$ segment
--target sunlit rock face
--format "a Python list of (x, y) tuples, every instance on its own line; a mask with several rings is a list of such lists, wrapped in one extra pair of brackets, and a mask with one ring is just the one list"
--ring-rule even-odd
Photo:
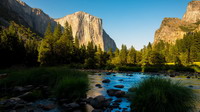
[(7, 10), (11, 11), (7, 13), (14, 12), (15, 14), (16, 15), (11, 15), (9, 16), (13, 16), (14, 20), (17, 19), (17, 22), (20, 24), (22, 24), (30, 27), (36, 31), (37, 32), (41, 34), (45, 33), (46, 27), (49, 23), (51, 23), (53, 27), (56, 23), (53, 19), (46, 14), (40, 9), (36, 8), (32, 8), (30, 7), (25, 3), (20, 0), (0, 0), (1, 3), (0, 4), (6, 8), (6, 10)]
[(105, 51), (109, 50), (109, 48), (112, 48), (114, 50), (116, 49), (116, 45), (113, 39), (111, 39), (109, 35), (103, 30), (102, 23), (102, 19), (99, 18), (91, 15), (87, 13), (81, 11), (70, 15), (68, 15), (62, 18), (56, 19), (54, 20), (63, 26), (64, 28), (66, 21), (70, 24), (72, 28), (74, 38), (76, 36), (77, 36), (81, 44), (87, 45), (89, 41), (90, 42), (93, 41), (95, 45), (100, 46), (102, 50), (106, 50)]
[(184, 15), (182, 20), (190, 23), (194, 23), (200, 20), (200, 1), (193, 1), (189, 3), (187, 9), (186, 13)]
[(180, 27), (181, 25), (186, 24), (179, 19), (177, 18), (165, 18), (162, 22), (161, 26), (160, 27), (156, 32), (155, 34), (154, 43), (157, 43), (162, 40), (165, 42), (169, 43), (173, 43), (173, 44), (175, 43), (177, 39), (181, 39), (185, 33), (185, 32), (182, 31)]
[(178, 18), (165, 18), (162, 22), (161, 26), (160, 27), (155, 33), (154, 40), (154, 44), (155, 44), (162, 40), (165, 42), (172, 44), (176, 44), (175, 43), (177, 39), (182, 39), (184, 35), (188, 32), (200, 31), (200, 26), (199, 22), (200, 18), (200, 1), (193, 1), (188, 4), (187, 10), (182, 19), (182, 20)]

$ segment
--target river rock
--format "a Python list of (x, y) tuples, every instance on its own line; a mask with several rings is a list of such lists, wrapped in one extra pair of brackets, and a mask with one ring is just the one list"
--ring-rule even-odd
[(106, 75), (111, 75), (111, 72), (107, 72)]
[(120, 88), (124, 88), (124, 85), (116, 85), (113, 87)]
[(125, 96), (125, 92), (120, 90), (114, 89), (109, 89), (108, 91), (107, 89), (107, 94), (110, 96), (123, 97)]
[(96, 109), (92, 110), (92, 112), (103, 112), (103, 110), (99, 109)]
[(101, 82), (106, 83), (110, 83), (110, 80), (109, 79), (105, 79)]
[(54, 109), (55, 107), (55, 105), (51, 104), (46, 105), (40, 104), (37, 106), (44, 110), (48, 111)]
[(114, 102), (111, 106), (113, 108), (119, 108), (119, 104), (120, 105), (118, 102)]
[(125, 81), (123, 79), (119, 79), (119, 81)]
[(118, 103), (122, 102), (122, 99), (118, 99), (113, 102), (118, 102)]
[(89, 104), (94, 108), (97, 109), (102, 109), (108, 107), (110, 105), (110, 101), (105, 98), (105, 97), (101, 95), (99, 96), (98, 96), (92, 99)]
[(175, 77), (175, 75), (171, 74), (170, 77)]
[(24, 92), (26, 89), (23, 87), (19, 86), (15, 86), (13, 90), (15, 92)]
[(194, 86), (190, 85), (187, 87), (194, 88), (192, 87)]
[(25, 106), (25, 104), (16, 104), (14, 108), (14, 109), (18, 109), (26, 107)]
[[(5, 109), (3, 110), (9, 109), (13, 109), (19, 106), (19, 105), (24, 104), (25, 104), (25, 102), (19, 98), (18, 97), (14, 97), (6, 100), (0, 101), (0, 105), (1, 109)], [(17, 106), (17, 105), (18, 105), (18, 106)]]
[(3, 73), (5, 74), (0, 74), (0, 79), (6, 78), (8, 75), (7, 73)]
[(75, 109), (80, 107), (80, 105), (76, 103), (72, 103), (68, 104), (63, 104), (64, 107), (68, 109)]
[(32, 94), (34, 93), (31, 92), (27, 92), (19, 96), (18, 97), (26, 101), (32, 101), (37, 100), (35, 98)]
[(192, 77), (188, 76), (187, 75), (187, 79), (190, 79)]
[(99, 88), (102, 88), (101, 84), (96, 84), (95, 86)]
[(72, 112), (83, 112), (80, 110), (75, 110)]
[(59, 104), (70, 103), (69, 99), (60, 99), (58, 102)]

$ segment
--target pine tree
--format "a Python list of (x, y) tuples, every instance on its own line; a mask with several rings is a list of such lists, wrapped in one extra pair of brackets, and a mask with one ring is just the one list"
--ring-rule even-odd
[(122, 65), (126, 65), (127, 63), (127, 55), (128, 53), (126, 45), (122, 45), (121, 50), (119, 55), (120, 59), (121, 66)]
[(96, 50), (95, 52), (95, 47), (93, 41), (89, 42), (88, 41), (87, 50), (87, 57), (84, 64), (86, 68), (96, 68), (96, 64), (95, 55)]
[(58, 40), (62, 35), (62, 31), (60, 23), (59, 25), (58, 23), (54, 30), (54, 33), (53, 34), (55, 39)]
[(44, 39), (43, 39), (39, 48), (39, 52), (38, 61), (39, 61), (41, 65), (54, 65), (56, 60), (55, 57), (56, 59), (55, 50), (54, 52), (54, 47), (55, 43), (57, 40), (56, 41), (53, 35), (52, 36), (53, 32), (52, 34), (51, 24), (48, 24), (45, 34)]
[(113, 57), (111, 62), (113, 65), (117, 65), (121, 64), (120, 57), (119, 56), (120, 52), (118, 48), (117, 47), (114, 53), (114, 57)]
[(136, 51), (134, 47), (132, 45), (128, 53), (127, 59), (127, 63), (130, 64), (136, 64)]
[(26, 56), (25, 54), (26, 50), (25, 52), (24, 42), (20, 36), (17, 34), (19, 34), (18, 31), (18, 27), (19, 27), (16, 23), (12, 22), (11, 22), (9, 27), (8, 29), (4, 29), (0, 34), (1, 34), (0, 37), (0, 54), (1, 52), (0, 58), (0, 62), (1, 62), (0, 66), (2, 67), (6, 67), (17, 64), (23, 64), (24, 62), (25, 56)]
[(149, 62), (151, 65), (161, 65), (165, 63), (165, 59), (163, 55), (155, 51), (153, 51), (150, 53)]
[(79, 48), (79, 41), (77, 35), (75, 38), (75, 47), (78, 48)]
[(51, 27), (51, 23), (48, 23), (48, 25), (45, 32), (44, 37), (48, 37), (48, 36), (53, 34), (52, 31)]
[(103, 52), (100, 46), (98, 46), (97, 52), (95, 54), (95, 58), (97, 61), (96, 65), (97, 65), (98, 68), (100, 68), (104, 65), (103, 58)]

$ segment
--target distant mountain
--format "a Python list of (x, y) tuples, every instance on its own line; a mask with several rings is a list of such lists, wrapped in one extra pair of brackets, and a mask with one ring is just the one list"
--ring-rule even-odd
[(155, 32), (154, 43), (154, 44), (157, 43), (162, 40), (165, 42), (174, 44), (175, 43), (177, 39), (182, 39), (185, 33), (186, 34), (188, 32), (200, 31), (200, 1), (191, 1), (188, 5), (187, 10), (182, 19), (176, 18), (166, 18), (163, 20), (161, 25), (159, 29)]
[(59, 19), (54, 19), (50, 17), (46, 14), (40, 9), (34, 8), (32, 8), (25, 3), (20, 0), (0, 0), (0, 25), (5, 27), (9, 25), (9, 21), (14, 21), (19, 24), (21, 24), (27, 27), (29, 27), (34, 31), (41, 34), (45, 34), (44, 33), (49, 22), (50, 23), (51, 23), (53, 28), (57, 23), (60, 23), (63, 27), (65, 23), (67, 20), (72, 27), (74, 37), (77, 36), (81, 44), (83, 44), (87, 45), (89, 41), (93, 41), (95, 45), (100, 46), (102, 49), (107, 51), (110, 47), (114, 50), (116, 49), (116, 45), (113, 39), (111, 39), (109, 35), (103, 30), (102, 24), (102, 20), (87, 13), (83, 12), (78, 12), (64, 17)]

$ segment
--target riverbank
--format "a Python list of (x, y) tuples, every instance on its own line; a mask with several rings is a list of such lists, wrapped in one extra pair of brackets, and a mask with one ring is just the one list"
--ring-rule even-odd
[(144, 74), (143, 73), (151, 75), (157, 75), (168, 76), (173, 77), (180, 76), (184, 76), (190, 78), (195, 78), (199, 79), (198, 78), (200, 79), (200, 72), (187, 72), (185, 71), (181, 72), (169, 71), (165, 72), (167, 71), (155, 72), (143, 72), (139, 71), (141, 72), (129, 71), (125, 71), (111, 70), (95, 69), (77, 69), (77, 70), (85, 72), (88, 72), (90, 74), (98, 73), (100, 74), (104, 74), (119, 73), (128, 73), (126, 74), (135, 73), (140, 73)]
[[(86, 98), (86, 93), (88, 89), (88, 85), (89, 81), (88, 78), (87, 73), (69, 69), (70, 68), (62, 67), (40, 67), (36, 68), (22, 69), (15, 70), (17, 69), (13, 69), (1, 70), (0, 72), (1, 76), (0, 81), (0, 111), (7, 112), (7, 111), (18, 110), (21, 112), (31, 109), (34, 110), (34, 109), (39, 110), (48, 110), (57, 109), (61, 107), (66, 111), (71, 109), (71, 107), (79, 107), (80, 100)], [(44, 102), (42, 103), (37, 103), (39, 102)], [(74, 103), (74, 102), (78, 102), (79, 103)]]
[(78, 112), (102, 112), (106, 110), (113, 112), (117, 111), (130, 112), (130, 103), (127, 99), (127, 94), (130, 87), (135, 86), (142, 80), (154, 75), (164, 77), (168, 77), (174, 79), (181, 79), (194, 82), (195, 79), (195, 84), (190, 84), (186, 86), (196, 90), (200, 90), (200, 82), (198, 73), (182, 72), (135, 72), (129, 71), (125, 72), (113, 70), (75, 69), (73, 70), (66, 67), (38, 67), (40, 68), (18, 69), (14, 69), (0, 70), (0, 92), (3, 94), (0, 94), (0, 111), (7, 112), (14, 110), (21, 112), (28, 111), (28, 112), (35, 111), (42, 111), (59, 112), (63, 111)]

